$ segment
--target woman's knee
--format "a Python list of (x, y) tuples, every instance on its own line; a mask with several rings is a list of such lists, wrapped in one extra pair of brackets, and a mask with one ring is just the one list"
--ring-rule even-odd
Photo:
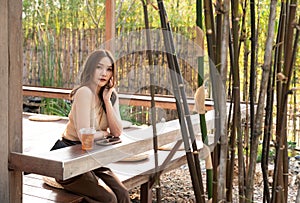
[(118, 203), (118, 200), (115, 194), (111, 192), (108, 193), (104, 195), (105, 194), (101, 194), (100, 196), (100, 199), (98, 199), (102, 202), (111, 203)]
[(122, 187), (123, 188), (120, 188), (116, 191), (114, 191), (117, 197), (119, 203), (120, 202), (131, 202), (129, 201), (130, 199), (129, 193), (127, 189)]

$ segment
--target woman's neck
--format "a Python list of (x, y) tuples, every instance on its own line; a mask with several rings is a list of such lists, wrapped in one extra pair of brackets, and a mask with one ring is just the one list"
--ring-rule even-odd
[(98, 95), (99, 92), (101, 87), (95, 84), (91, 83), (87, 86), (92, 90), (92, 92), (96, 95)]

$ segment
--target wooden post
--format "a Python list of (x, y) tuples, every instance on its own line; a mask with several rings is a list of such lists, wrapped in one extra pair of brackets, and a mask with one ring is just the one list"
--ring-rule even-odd
[(21, 27), (22, 19), (21, 17), (22, 13), (22, 0), (17, 0), (13, 1), (7, 0), (0, 0), (0, 22), (1, 26), (0, 33), (0, 79), (1, 83), (0, 88), (0, 107), (1, 111), (0, 118), (0, 127), (1, 125), (0, 136), (1, 141), (0, 145), (0, 202), (22, 202), (22, 172), (8, 171), (9, 155), (11, 151), (22, 152), (22, 85), (21, 81), (22, 77), (22, 59), (23, 61), (22, 52), (22, 25)]
[(8, 139), (8, 110), (7, 112), (8, 104), (8, 99), (7, 101), (8, 95), (8, 69), (7, 71), (8, 63), (8, 28), (7, 30), (8, 24), (8, 0), (0, 0), (0, 12), (1, 16), (0, 18), (0, 22), (3, 27), (0, 30), (0, 77), (1, 84), (0, 87), (0, 95), (1, 93), (0, 106), (1, 111), (0, 118), (0, 126), (1, 124), (0, 136), (1, 140), (0, 145), (0, 154), (1, 152), (0, 160), (1, 164), (0, 165), (0, 202), (9, 202), (9, 192), (7, 164), (8, 154), (8, 145), (7, 147)]
[(150, 182), (147, 182), (143, 184), (140, 187), (140, 191), (141, 197), (140, 202), (143, 203), (151, 203), (152, 201), (152, 185), (151, 187)]
[(114, 47), (115, 29), (115, 0), (106, 0), (105, 11), (105, 48), (109, 50), (114, 54)]

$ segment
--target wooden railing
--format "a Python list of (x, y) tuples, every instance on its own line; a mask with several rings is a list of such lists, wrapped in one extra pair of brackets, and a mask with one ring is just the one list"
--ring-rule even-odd
[[(70, 89), (47, 87), (24, 86), (23, 86), (23, 96), (32, 96), (50, 98), (56, 98), (61, 99), (72, 100), (71, 99), (69, 95), (71, 91), (71, 89)], [(132, 106), (138, 106), (151, 107), (151, 98), (149, 95), (129, 93), (120, 93), (118, 94), (119, 96), (120, 104)], [(176, 109), (175, 97), (171, 96), (161, 95), (156, 95), (154, 99), (155, 99), (155, 106), (160, 108), (167, 109)], [(194, 99), (192, 98), (188, 98), (187, 100), (190, 110), (192, 110), (194, 106)], [(209, 110), (213, 109), (213, 102), (211, 101), (206, 101), (206, 109)]]

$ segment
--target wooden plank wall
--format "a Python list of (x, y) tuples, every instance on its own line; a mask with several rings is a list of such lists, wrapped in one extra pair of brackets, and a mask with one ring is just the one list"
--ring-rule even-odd
[(8, 171), (8, 167), (9, 151), (16, 151), (21, 152), (22, 148), (22, 85), (21, 81), (22, 75), (22, 59), (23, 61), (22, 52), (22, 32), (21, 19), (22, 13), (22, 0), (17, 0), (13, 1), (7, 0), (0, 0), (0, 21), (1, 25), (0, 34), (0, 79), (1, 83), (0, 88), (0, 107), (1, 111), (0, 118), (0, 124), (1, 128), (0, 135), (1, 142), (0, 143), (0, 202), (22, 202), (22, 176), (21, 172), (16, 172)]
[[(105, 37), (104, 30), (100, 29), (72, 29), (63, 29), (58, 35), (54, 30), (37, 32), (32, 29), (30, 37), (25, 38), (24, 45), (23, 85), (41, 86), (45, 86), (65, 88), (72, 88), (77, 84), (83, 63), (89, 53), (104, 44)], [(118, 72), (117, 77), (119, 92), (123, 93), (134, 92), (138, 91), (146, 94), (150, 92), (149, 87), (149, 68), (148, 59), (145, 51), (131, 53), (135, 47), (145, 43), (142, 35), (136, 34), (134, 40), (129, 40), (127, 36), (135, 31), (123, 29), (121, 34), (121, 30), (116, 30), (118, 45), (116, 43), (116, 50), (122, 50), (123, 57), (118, 58), (116, 65)], [(196, 64), (188, 64), (184, 59), (195, 56), (193, 52), (185, 41), (187, 39), (182, 35), (175, 35), (174, 40), (181, 48), (178, 52), (183, 59), (179, 62), (184, 80), (188, 83), (188, 87), (186, 91), (188, 96), (192, 96), (197, 87), (197, 77)], [(154, 42), (154, 58), (156, 69), (154, 77), (157, 85), (157, 94), (165, 94), (170, 95), (171, 85), (169, 81), (169, 74), (167, 61), (165, 53), (159, 52), (156, 50), (163, 50), (163, 44), (161, 41), (162, 36), (159, 36), (160, 41)], [(52, 36), (44, 37), (48, 31)], [(114, 45), (114, 39), (108, 45)], [(137, 32), (142, 31), (141, 27)], [(181, 32), (176, 29), (175, 32)]]

